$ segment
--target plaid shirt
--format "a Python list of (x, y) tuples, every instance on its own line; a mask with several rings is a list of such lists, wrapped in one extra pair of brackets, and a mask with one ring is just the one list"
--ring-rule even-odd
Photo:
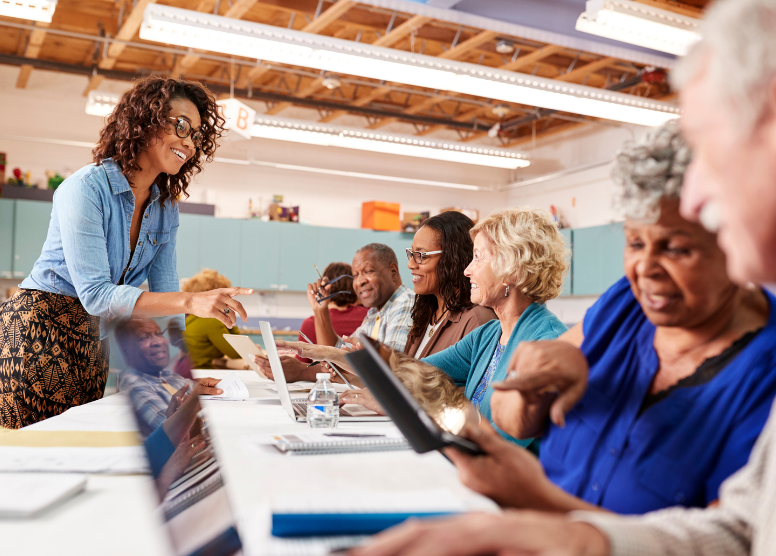
[(669, 556), (691, 554), (698, 556), (763, 556), (776, 554), (776, 403), (773, 404), (770, 416), (745, 466), (721, 484), (719, 506), (706, 509), (671, 508), (650, 513), (640, 517), (627, 517), (585, 512), (575, 512), (571, 514), (572, 519), (593, 524), (609, 538), (612, 556)]
[(376, 308), (370, 308), (360, 327), (355, 331), (353, 335), (360, 333), (370, 336), (387, 345), (397, 351), (403, 352), (412, 323), (412, 311), (415, 296), (414, 292), (401, 284), (380, 310)]
[(176, 391), (189, 383), (188, 380), (168, 370), (163, 370), (159, 375), (151, 375), (138, 371), (133, 368), (129, 367), (119, 374), (119, 391), (128, 395), (135, 409), (136, 414), (139, 420), (140, 432), (145, 436), (151, 433), (167, 419), (166, 412), (172, 396), (163, 383), (167, 384)]

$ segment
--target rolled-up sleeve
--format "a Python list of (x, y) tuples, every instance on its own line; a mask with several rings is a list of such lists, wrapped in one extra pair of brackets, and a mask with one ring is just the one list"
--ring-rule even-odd
[[(170, 240), (161, 246), (155, 256), (150, 267), (148, 276), (149, 290), (152, 292), (180, 292), (180, 287), (177, 270), (177, 264), (176, 243), (179, 226), (177, 213), (170, 231)], [(181, 314), (170, 317), (170, 321), (175, 321), (180, 330), (185, 330), (185, 316)], [(176, 210), (176, 214), (178, 210), (169, 208), (166, 210)]]
[(89, 314), (105, 318), (110, 320), (131, 315), (137, 300), (142, 293), (140, 289), (130, 286), (112, 284), (110, 273), (103, 209), (98, 192), (83, 178), (64, 182), (57, 191), (56, 200), (63, 251), (73, 285), (80, 301)]

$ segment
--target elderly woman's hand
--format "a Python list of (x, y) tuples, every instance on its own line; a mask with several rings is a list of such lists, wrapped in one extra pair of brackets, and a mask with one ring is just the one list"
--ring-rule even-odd
[[(520, 419), (523, 434), (517, 437), (525, 436), (526, 428), (540, 427), (548, 412), (552, 422), (561, 427), (565, 425), (565, 415), (582, 397), (587, 387), (588, 369), (587, 360), (579, 348), (564, 340), (546, 340), (533, 342), (523, 342), (517, 347), (509, 363), (507, 379), (502, 382), (493, 384), (494, 391), (515, 391), (520, 395), (514, 395), (508, 400), (494, 392), (495, 405), (504, 404), (497, 412), (494, 407), (494, 422), (501, 428), (510, 434), (518, 426), (513, 419)], [(511, 410), (504, 409), (511, 404)]]
[(341, 406), (347, 404), (359, 404), (381, 415), (387, 414), (368, 389), (356, 389), (354, 390), (348, 390), (339, 395), (339, 402)]
[(249, 295), (253, 294), (253, 289), (232, 287), (194, 293), (187, 293), (188, 298), (186, 312), (202, 318), (215, 318), (219, 320), (229, 329), (235, 326), (238, 315), (247, 322), (247, 314), (242, 304), (233, 298), (240, 295)]
[(444, 452), (457, 468), (461, 482), (469, 488), (490, 498), (504, 507), (544, 509), (550, 509), (554, 487), (547, 478), (541, 465), (534, 455), (523, 448), (505, 440), (484, 420), (478, 425), (467, 424), (461, 432), (462, 436), (477, 444), (486, 454), (477, 456), (468, 455), (454, 448), (445, 448)]

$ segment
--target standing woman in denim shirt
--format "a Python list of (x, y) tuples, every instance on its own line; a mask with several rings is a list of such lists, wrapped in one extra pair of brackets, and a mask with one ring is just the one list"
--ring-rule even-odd
[[(177, 316), (178, 329), (184, 329), (182, 313), (221, 320), (228, 328), (234, 327), (237, 313), (247, 319), (243, 306), (232, 297), (252, 293), (250, 289), (228, 288), (199, 293), (180, 293), (176, 265), (175, 245), (179, 222), (177, 198), (186, 195), (191, 178), (202, 170), (203, 163), (212, 161), (225, 120), (218, 113), (214, 97), (200, 83), (159, 77), (147, 77), (136, 81), (132, 89), (124, 93), (102, 130), (91, 163), (64, 181), (55, 194), (47, 238), (40, 257), (18, 290), (0, 309), (0, 427), (19, 428), (61, 413), (71, 407), (99, 399), (103, 395), (109, 363), (106, 323), (119, 318)], [(150, 292), (137, 288), (147, 279)]]

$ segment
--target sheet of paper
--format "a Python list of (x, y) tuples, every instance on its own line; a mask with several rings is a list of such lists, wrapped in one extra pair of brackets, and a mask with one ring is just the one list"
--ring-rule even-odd
[(464, 504), (448, 489), (431, 489), (427, 490), (391, 491), (335, 491), (327, 493), (325, 506), (321, 504), (320, 494), (278, 494), (272, 497), (271, 505), (273, 513), (291, 514), (296, 513), (376, 513), (420, 513), (443, 512), (461, 512), (465, 510)]
[(405, 438), (397, 427), (368, 427), (351, 428), (337, 427), (337, 428), (320, 431), (306, 430), (308, 431), (282, 434), (272, 434), (246, 435), (245, 439), (250, 442), (256, 444), (273, 444), (280, 441), (311, 442), (353, 440), (375, 438)]
[(250, 396), (247, 388), (243, 382), (234, 372), (230, 372), (227, 376), (218, 383), (217, 387), (223, 390), (223, 393), (219, 395), (215, 395), (201, 396), (202, 399), (209, 400), (221, 400), (230, 401), (245, 400)]
[(142, 446), (96, 447), (36, 447), (0, 446), (0, 472), (38, 472), (118, 474), (149, 473), (145, 450)]
[(85, 488), (87, 480), (87, 475), (76, 474), (0, 473), (0, 518), (9, 518), (29, 517), (61, 500), (74, 496)]

